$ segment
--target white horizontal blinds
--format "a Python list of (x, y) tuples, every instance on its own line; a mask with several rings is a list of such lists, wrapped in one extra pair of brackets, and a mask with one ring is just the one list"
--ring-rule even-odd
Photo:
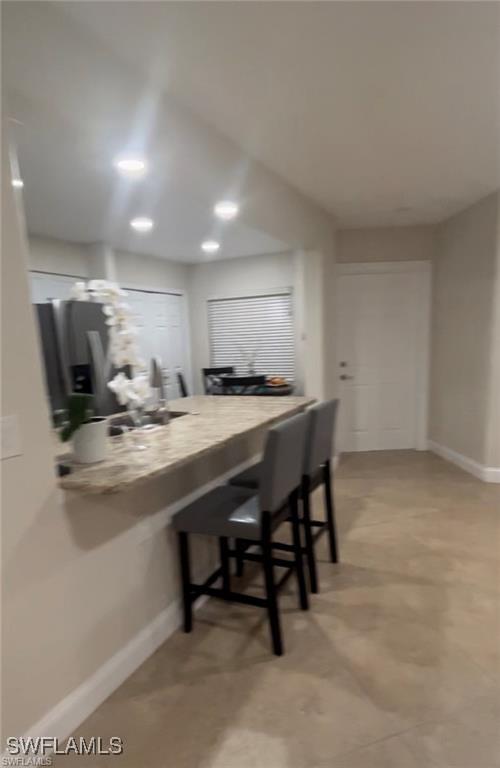
[(257, 374), (279, 375), (290, 379), (294, 379), (294, 336), (292, 306), (292, 298), (290, 293), (235, 298), (208, 300), (208, 307), (211, 366), (234, 366), (236, 373), (240, 375), (248, 374), (250, 362), (254, 361), (253, 368)]

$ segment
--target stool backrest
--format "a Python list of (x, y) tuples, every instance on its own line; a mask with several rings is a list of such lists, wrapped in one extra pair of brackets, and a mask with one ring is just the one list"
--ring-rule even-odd
[(285, 421), (270, 428), (268, 432), (264, 452), (259, 489), (259, 499), (261, 510), (273, 513), (279, 509), (291, 493), (301, 485), (303, 462), (309, 416), (308, 412), (290, 418)]
[(311, 475), (323, 464), (330, 459), (334, 450), (334, 439), (337, 413), (339, 402), (338, 398), (316, 404), (308, 409), (308, 414), (310, 418), (304, 458), (304, 475)]

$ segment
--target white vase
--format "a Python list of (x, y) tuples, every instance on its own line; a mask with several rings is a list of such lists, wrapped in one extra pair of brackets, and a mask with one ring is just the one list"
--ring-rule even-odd
[(106, 457), (108, 445), (108, 426), (107, 419), (103, 417), (93, 417), (80, 426), (73, 436), (73, 452), (75, 460), (80, 463), (93, 463), (103, 461)]

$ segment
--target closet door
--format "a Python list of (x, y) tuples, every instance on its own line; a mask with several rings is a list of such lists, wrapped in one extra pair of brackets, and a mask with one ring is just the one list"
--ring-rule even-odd
[(138, 340), (142, 357), (149, 373), (152, 357), (159, 357), (165, 377), (167, 398), (174, 399), (180, 396), (177, 378), (177, 372), (187, 373), (189, 357), (188, 338), (185, 320), (184, 295), (149, 292), (129, 289), (127, 301), (131, 306), (138, 329)]

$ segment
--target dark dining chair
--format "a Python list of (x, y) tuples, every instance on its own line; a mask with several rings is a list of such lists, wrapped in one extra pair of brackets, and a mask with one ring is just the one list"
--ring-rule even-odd
[[(216, 487), (177, 513), (172, 520), (178, 536), (184, 616), (184, 632), (192, 632), (192, 604), (201, 594), (230, 601), (266, 608), (270, 625), (273, 651), (277, 655), (282, 655), (283, 649), (277, 594), (293, 572), (297, 576), (300, 608), (308, 610), (308, 598), (303, 569), (303, 555), (300, 537), (298, 507), (308, 416), (302, 413), (274, 426), (268, 431), (261, 468), (261, 481), (257, 491), (229, 485)], [(265, 597), (231, 591), (230, 558), (236, 557), (236, 550), (231, 549), (229, 543), (233, 538), (243, 542), (253, 551), (241, 553), (245, 560), (261, 563), (264, 571), (265, 585)], [(201, 584), (192, 583), (189, 549), (189, 533), (219, 538), (220, 566)], [(273, 533), (286, 519), (291, 522), (293, 545), (288, 545), (294, 559), (274, 557), (273, 550), (279, 544), (273, 541)], [(275, 567), (285, 568), (285, 573), (277, 583), (274, 574)], [(217, 588), (212, 585), (220, 578), (223, 586)], [(260, 552), (254, 552), (254, 545), (258, 545)]]
[(180, 395), (183, 398), (188, 397), (189, 395), (187, 387), (183, 373), (179, 371), (177, 374), (178, 387)]
[(223, 394), (242, 395), (248, 395), (254, 393), (266, 385), (266, 375), (244, 375), (240, 376), (224, 375), (220, 378)]
[(202, 368), (204, 392), (206, 395), (213, 394), (219, 394), (221, 389), (221, 383), (220, 376), (225, 374), (230, 375), (234, 374), (234, 366), (227, 366), (225, 367), (214, 367)]
[[(305, 547), (309, 571), (311, 592), (319, 592), (314, 545), (319, 536), (328, 530), (330, 558), (333, 563), (337, 563), (339, 558), (335, 516), (331, 458), (334, 452), (334, 442), (336, 421), (339, 403), (338, 398), (314, 405), (306, 411), (309, 417), (303, 462), (303, 473), (301, 485), (301, 494), (303, 509), (301, 520), (305, 535)], [(262, 462), (259, 462), (230, 479), (229, 484), (248, 489), (258, 489), (262, 480)], [(313, 491), (322, 485), (324, 489), (326, 520), (312, 519), (310, 498)], [(241, 575), (243, 566), (241, 556), (237, 560), (237, 573)], [(243, 548), (240, 542), (236, 542), (236, 551), (241, 554)]]

